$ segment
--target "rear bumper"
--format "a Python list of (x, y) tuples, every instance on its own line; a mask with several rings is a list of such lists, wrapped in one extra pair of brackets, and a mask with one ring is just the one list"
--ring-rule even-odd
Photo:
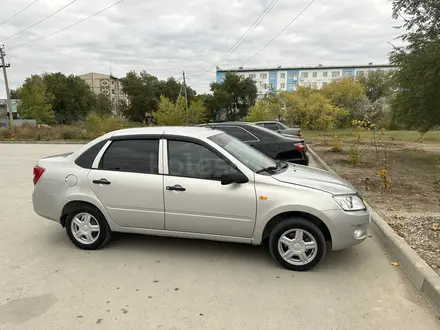
[(324, 212), (324, 213), (329, 222), (327, 223), (332, 239), (332, 250), (340, 250), (360, 244), (368, 237), (368, 229), (371, 215), (369, 211), (346, 212), (342, 210), (332, 210)]
[(32, 196), (33, 208), (35, 213), (42, 217), (59, 223), (60, 221), (61, 210), (58, 202), (59, 196), (52, 195), (36, 189), (34, 189)]

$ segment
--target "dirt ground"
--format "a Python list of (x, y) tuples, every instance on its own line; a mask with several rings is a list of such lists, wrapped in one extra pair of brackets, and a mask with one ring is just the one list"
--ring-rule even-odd
[[(352, 144), (346, 144), (341, 152), (331, 152), (331, 138), (330, 141), (310, 141), (310, 144), (329, 166), (359, 189), (367, 202), (375, 208), (398, 234), (404, 238), (407, 243), (440, 275), (440, 145), (436, 146), (430, 145), (428, 149), (413, 143), (387, 144), (386, 158), (384, 146), (377, 152), (373, 143), (361, 144), (360, 149), (360, 164), (354, 166), (349, 163), (349, 149)], [(385, 167), (385, 157), (388, 174), (391, 179), (391, 188), (385, 188), (376, 172)]]

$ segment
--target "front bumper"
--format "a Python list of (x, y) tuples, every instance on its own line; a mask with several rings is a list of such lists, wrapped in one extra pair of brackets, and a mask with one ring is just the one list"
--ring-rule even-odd
[(328, 221), (327, 225), (331, 235), (332, 241), (332, 250), (339, 250), (354, 246), (364, 241), (368, 236), (368, 229), (371, 216), (368, 210), (363, 211), (347, 212), (340, 210), (333, 210), (324, 212)]

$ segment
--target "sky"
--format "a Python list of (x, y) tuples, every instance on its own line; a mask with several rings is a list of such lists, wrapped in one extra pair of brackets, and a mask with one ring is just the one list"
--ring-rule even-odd
[[(157, 1), (126, 0), (98, 15), (53, 36), (30, 43), (34, 40), (53, 33), (103, 9), (119, 0), (38, 0), (26, 10), (4, 24), (1, 23), (20, 11), (35, 0), (1, 0), (0, 22), (0, 44), (5, 44), (7, 59), (11, 66), (8, 70), (10, 87), (15, 88), (21, 85), (27, 76), (49, 72), (62, 72), (66, 74), (81, 74), (90, 72), (109, 73), (122, 78), (130, 70), (139, 71), (144, 70), (162, 79), (172, 76), (179, 80), (184, 70), (188, 78), (188, 84), (199, 93), (209, 92), (209, 83), (215, 80), (215, 65), (242, 36), (272, 2), (277, 2), (265, 18), (238, 48), (218, 65), (222, 69), (237, 68), (245, 63), (244, 68), (289, 66), (338, 65), (377, 64), (388, 63), (388, 55), (392, 48), (391, 44), (398, 45), (396, 38), (401, 32), (392, 27), (400, 24), (391, 18), (392, 9), (390, 0), (317, 0), (288, 28), (266, 48), (248, 61), (308, 5), (311, 0), (164, 0)], [(51, 17), (24, 32), (9, 38), (72, 2), (73, 3)], [(0, 74), (0, 99), (5, 97), (4, 79)]]

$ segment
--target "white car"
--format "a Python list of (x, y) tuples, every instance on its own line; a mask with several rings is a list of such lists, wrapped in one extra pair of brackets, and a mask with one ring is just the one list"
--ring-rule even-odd
[(328, 172), (303, 166), (274, 161), (253, 148), (221, 131), (199, 127), (150, 127), (122, 130), (108, 133), (84, 146), (74, 153), (39, 159), (34, 170), (33, 206), (36, 213), (43, 217), (61, 223), (73, 243), (83, 249), (97, 249), (107, 243), (113, 232), (120, 232), (237, 242), (257, 245), (267, 242), (274, 258), (286, 268), (301, 271), (311, 269), (323, 259), (329, 245), (334, 251), (360, 244), (367, 236), (370, 213), (355, 189), (340, 178)]

